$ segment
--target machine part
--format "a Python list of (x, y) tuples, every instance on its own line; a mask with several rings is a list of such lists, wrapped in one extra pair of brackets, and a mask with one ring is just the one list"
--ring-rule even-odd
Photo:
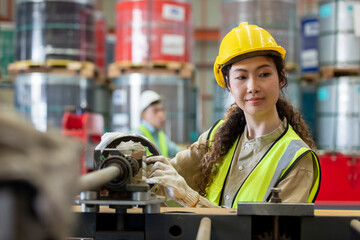
[(106, 183), (103, 186), (109, 190), (116, 191), (120, 189), (125, 189), (123, 188), (127, 185), (125, 184), (131, 183), (131, 178), (132, 178), (134, 174), (133, 169), (130, 163), (125, 156), (111, 156), (103, 161), (100, 166), (100, 169), (105, 169), (109, 167), (114, 166), (118, 168), (119, 170), (119, 174)]
[(263, 235), (259, 235), (258, 238), (260, 240), (276, 240), (274, 239), (283, 240), (291, 240), (291, 237), (288, 238), (286, 235), (287, 234), (284, 234), (277, 237), (279, 238), (275, 238), (273, 235), (273, 233), (266, 233), (268, 232), (264, 233)]
[[(205, 217), (211, 218), (211, 240), (235, 239), (250, 240), (273, 240), (272, 226), (273, 216), (257, 215), (241, 216), (227, 213), (221, 214), (216, 214), (210, 209), (201, 213), (183, 212), (175, 208), (172, 212), (157, 214), (147, 214), (139, 213), (123, 214), (123, 219), (126, 223), (122, 231), (117, 230), (116, 222), (119, 218), (116, 213), (100, 213), (92, 214), (76, 213), (78, 221), (77, 229), (74, 232), (73, 236), (79, 238), (84, 237), (89, 238), (100, 239), (138, 239), (155, 240), (162, 239), (166, 240), (183, 239), (196, 239), (198, 229), (193, 226), (198, 226), (201, 220)], [(330, 210), (325, 215), (305, 216), (279, 216), (279, 240), (317, 240), (321, 239), (332, 240), (351, 240), (360, 239), (351, 235), (351, 229), (348, 224), (355, 218), (359, 219), (358, 217), (348, 216), (347, 211), (339, 216), (339, 210), (334, 211)], [(171, 211), (169, 208), (165, 211)], [(359, 212), (354, 210), (355, 214)]]
[(281, 203), (282, 201), (282, 200), (279, 195), (279, 194), (281, 191), (281, 189), (279, 188), (272, 188), (271, 191), (272, 196), (270, 200), (271, 203)]
[(210, 240), (211, 238), (211, 219), (207, 217), (203, 217), (200, 222), (200, 225), (197, 233), (196, 240)]
[(355, 232), (357, 237), (360, 237), (360, 221), (357, 219), (353, 219), (352, 221), (351, 219), (350, 225), (351, 229)]
[[(97, 200), (99, 197), (99, 193), (96, 191), (85, 191), (80, 193), (80, 199), (83, 200)], [(81, 204), (82, 210), (82, 212), (98, 212), (99, 210), (99, 206), (97, 205), (91, 204), (87, 204), (83, 203), (85, 204)]]
[(238, 215), (253, 215), (258, 216), (256, 215), (273, 216), (314, 216), (314, 203), (283, 203), (279, 204), (275, 203), (251, 202), (238, 202)]
[(105, 168), (100, 171), (95, 171), (88, 174), (84, 175), (80, 178), (79, 185), (79, 189), (81, 192), (86, 191), (95, 190), (112, 180), (116, 178), (122, 173), (122, 169), (117, 166), (110, 166), (106, 168)]
[[(149, 191), (150, 186), (142, 181), (138, 181), (134, 176), (141, 172), (145, 157), (145, 149), (143, 146), (147, 146), (150, 152), (158, 156), (160, 153), (156, 146), (146, 138), (142, 136), (134, 134), (128, 134), (108, 133), (103, 136), (101, 141), (95, 149), (94, 156), (94, 167), (95, 171), (83, 176), (80, 180), (80, 188), (82, 191), (97, 190), (104, 190), (105, 194), (96, 192), (89, 195), (89, 192), (81, 193), (80, 199), (74, 202), (82, 205), (83, 212), (94, 212), (98, 211), (98, 205), (106, 205), (116, 209), (116, 213), (126, 214), (126, 209), (134, 206), (138, 206), (142, 207), (144, 213), (160, 213), (160, 203), (164, 202), (165, 197), (159, 197)], [(118, 222), (121, 229), (123, 228), (123, 222), (119, 217)], [(139, 142), (142, 146), (137, 146)]]
[(273, 224), (273, 239), (275, 240), (279, 240), (279, 216), (274, 216), (273, 219), (274, 217)]
[[(122, 209), (121, 206), (125, 206), (125, 209), (130, 206), (138, 206), (143, 208), (145, 214), (146, 213), (159, 213), (160, 211), (160, 204), (165, 201), (165, 197), (160, 196), (156, 196), (154, 193), (154, 195), (150, 195), (150, 196), (149, 200), (119, 200), (111, 199), (101, 200), (103, 199), (97, 200), (87, 200), (79, 199), (75, 200), (76, 205), (77, 204), (98, 205), (107, 205), (117, 209)], [(148, 192), (148, 194), (153, 194), (150, 192)]]
[(103, 139), (101, 142), (95, 149), (94, 156), (94, 169), (101, 169), (102, 162), (108, 157), (115, 154), (118, 155), (125, 156), (119, 152), (116, 148), (121, 142), (125, 142), (132, 141), (138, 143), (140, 143), (142, 146), (147, 147), (150, 152), (154, 155), (160, 155), (160, 152), (156, 145), (146, 138), (140, 135), (134, 134), (120, 134), (112, 136), (111, 136), (103, 142)]

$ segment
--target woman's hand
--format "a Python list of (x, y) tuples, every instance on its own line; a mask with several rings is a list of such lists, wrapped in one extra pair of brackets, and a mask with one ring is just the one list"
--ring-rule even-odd
[(153, 165), (149, 174), (149, 178), (145, 181), (150, 184), (158, 184), (164, 186), (168, 194), (171, 198), (179, 203), (185, 207), (195, 207), (200, 198), (199, 194), (188, 186), (185, 180), (176, 170), (170, 163), (166, 157), (160, 156), (153, 156), (146, 160), (147, 164), (153, 164)]

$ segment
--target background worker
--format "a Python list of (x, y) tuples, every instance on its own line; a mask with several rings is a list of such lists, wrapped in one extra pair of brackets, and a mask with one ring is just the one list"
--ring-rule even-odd
[(162, 155), (166, 157), (174, 157), (181, 149), (173, 142), (167, 137), (163, 130), (165, 126), (166, 120), (166, 115), (162, 100), (159, 94), (155, 92), (150, 90), (146, 90), (140, 95), (140, 101), (141, 125), (137, 128), (131, 131), (132, 132), (146, 137), (155, 144), (157, 145)]
[(214, 73), (218, 84), (222, 87), (227, 88), (234, 98), (236, 102), (230, 106), (223, 121), (216, 123), (212, 128), (200, 135), (197, 142), (193, 143), (188, 149), (180, 152), (171, 160), (161, 156), (155, 156), (147, 159), (148, 163), (153, 164), (147, 183), (162, 185), (168, 196), (185, 207), (216, 207), (223, 206), (236, 209), (238, 201), (253, 202), (267, 202), (271, 197), (271, 188), (276, 187), (281, 190), (280, 195), (283, 202), (314, 202), (320, 186), (320, 168), (318, 159), (312, 148), (314, 143), (310, 136), (306, 125), (299, 112), (293, 108), (289, 102), (284, 99), (281, 90), (287, 84), (287, 80), (284, 65), (285, 49), (278, 45), (271, 35), (265, 30), (255, 25), (241, 24), (232, 30), (222, 40), (214, 66)]

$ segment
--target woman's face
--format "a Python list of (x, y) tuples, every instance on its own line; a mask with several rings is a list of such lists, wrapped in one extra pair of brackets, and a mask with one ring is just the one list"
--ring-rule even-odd
[(235, 100), (237, 104), (244, 112), (246, 118), (250, 117), (255, 118), (265, 118), (273, 116), (273, 114), (277, 114), (276, 106), (275, 105), (278, 99), (280, 90), (283, 83), (279, 83), (279, 78), (275, 64), (271, 58), (262, 56), (255, 56), (257, 57), (248, 58), (234, 63), (230, 69), (229, 74), (229, 84), (228, 88)]

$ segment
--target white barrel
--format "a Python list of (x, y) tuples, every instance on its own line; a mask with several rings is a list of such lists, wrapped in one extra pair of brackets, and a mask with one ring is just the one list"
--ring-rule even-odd
[(354, 66), (356, 67), (360, 65), (360, 38), (354, 32), (355, 23), (354, 6), (360, 2), (359, 0), (354, 0), (350, 1), (344, 0), (324, 0), (320, 2), (319, 13), (320, 26), (319, 39), (319, 62), (320, 66), (337, 66), (341, 67), (344, 66), (348, 67)]
[(321, 149), (346, 153), (360, 150), (360, 77), (348, 76), (344, 76), (319, 82), (317, 93), (317, 111), (316, 115), (317, 123), (317, 144), (319, 149)]
[(213, 104), (214, 108), (214, 113), (213, 118), (214, 122), (221, 119), (224, 119), (224, 115), (231, 104), (235, 102), (234, 98), (233, 97), (229, 91), (225, 88), (220, 87), (214, 79), (214, 100)]
[(35, 73), (29, 73), (27, 74), (21, 74), (15, 77), (15, 106), (18, 111), (35, 126), (35, 128), (41, 131), (45, 131), (49, 128), (61, 128), (63, 114), (67, 106), (78, 107), (85, 109), (93, 110), (94, 104), (94, 83), (93, 79), (77, 76), (57, 74)]
[(301, 110), (302, 108), (302, 98), (301, 87), (300, 76), (296, 74), (292, 73), (294, 74), (290, 74), (287, 76), (288, 84), (282, 90), (283, 93), (285, 97), (296, 109)]
[(104, 119), (104, 128), (105, 132), (109, 132), (111, 127), (110, 116), (111, 96), (112, 94), (110, 89), (108, 85), (106, 84), (95, 84), (94, 93), (94, 112), (98, 113), (102, 115)]

